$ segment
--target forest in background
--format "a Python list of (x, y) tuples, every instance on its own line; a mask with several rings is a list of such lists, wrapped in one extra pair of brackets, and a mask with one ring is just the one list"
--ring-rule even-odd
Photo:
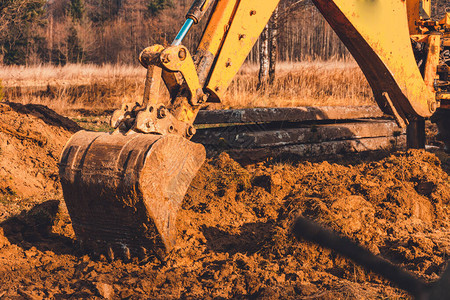
[[(191, 4), (191, 0), (0, 0), (0, 99), (23, 103), (39, 103), (50, 107), (62, 113), (74, 108), (91, 107), (95, 104), (103, 109), (114, 109), (122, 103), (141, 98), (143, 80), (146, 71), (137, 63), (137, 57), (142, 49), (155, 43), (169, 44), (184, 21), (184, 16)], [(230, 85), (222, 104), (224, 108), (314, 105), (364, 105), (373, 103), (372, 92), (362, 73), (343, 45), (309, 0), (281, 0), (279, 7), (250, 54), (248, 60)], [(207, 19), (189, 33), (183, 43), (193, 51), (199, 39)], [(442, 17), (447, 1), (433, 2), (433, 8), (441, 13), (436, 18)]]
[[(8, 65), (27, 65), (46, 64), (63, 65), (69, 63), (117, 64), (137, 64), (137, 58), (141, 50), (154, 43), (169, 44), (183, 23), (185, 15), (193, 0), (0, 0), (0, 63)], [(345, 59), (350, 56), (346, 49), (320, 14), (309, 0), (281, 0), (278, 11), (277, 42), (277, 60), (282, 61), (292, 61)], [(193, 50), (201, 35), (205, 20), (195, 27), (183, 43)], [(257, 43), (249, 56), (249, 62), (258, 62), (261, 43)], [(437, 0), (433, 2), (433, 9), (446, 4), (446, 0)]]
[[(25, 65), (48, 64), (63, 65), (67, 63), (84, 63), (103, 64), (107, 63), (136, 64), (138, 55), (142, 49), (155, 43), (169, 44), (183, 23), (185, 14), (191, 5), (192, 0), (12, 0), (2, 0), (0, 7), (0, 63), (8, 65)], [(281, 0), (279, 7), (278, 30), (277, 39), (279, 47), (277, 52), (278, 60), (285, 61), (300, 61), (316, 59), (326, 60), (346, 58), (349, 54), (320, 14), (316, 10), (309, 0)], [(193, 50), (201, 35), (205, 21), (193, 29), (183, 43)], [(259, 42), (248, 57), (251, 62), (258, 62)]]
[[(63, 65), (67, 63), (120, 64), (136, 64), (138, 55), (143, 48), (156, 43), (169, 44), (184, 21), (184, 17), (191, 4), (192, 0), (0, 0), (0, 64), (13, 65), (27, 65), (46, 64)], [(278, 61), (292, 61), (345, 59), (350, 56), (343, 45), (309, 0), (281, 0), (278, 11), (277, 54)], [(205, 21), (201, 25), (194, 28), (183, 43), (193, 50), (201, 35)], [(257, 43), (249, 56), (249, 62), (258, 62), (260, 43)], [(432, 3), (434, 7), (446, 5), (446, 0), (437, 0)]]

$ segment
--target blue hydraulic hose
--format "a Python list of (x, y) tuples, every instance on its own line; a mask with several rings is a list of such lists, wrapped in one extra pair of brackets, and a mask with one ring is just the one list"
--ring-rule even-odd
[(172, 43), (172, 46), (176, 46), (181, 44), (182, 41), (185, 37), (194, 23), (194, 20), (190, 18), (188, 18), (185, 22), (178, 34)]

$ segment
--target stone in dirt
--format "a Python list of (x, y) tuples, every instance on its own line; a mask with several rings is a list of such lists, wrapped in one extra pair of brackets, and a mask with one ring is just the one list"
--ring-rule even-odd
[(95, 288), (96, 288), (99, 295), (106, 299), (112, 299), (114, 295), (114, 291), (113, 287), (109, 284), (102, 282), (99, 282), (95, 283)]

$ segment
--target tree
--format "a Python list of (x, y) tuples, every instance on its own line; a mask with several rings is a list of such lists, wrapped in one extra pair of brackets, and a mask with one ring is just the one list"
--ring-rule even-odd
[(270, 55), (269, 62), (269, 85), (273, 85), (275, 78), (275, 71), (277, 58), (278, 48), (278, 12), (279, 10), (277, 6), (269, 22), (269, 57)]
[(147, 6), (147, 7), (149, 14), (153, 16), (157, 14), (164, 9), (169, 7), (173, 7), (173, 5), (172, 0), (149, 0)]
[(69, 29), (69, 33), (67, 39), (67, 58), (68, 62), (73, 63), (80, 63), (83, 59), (83, 48), (80, 41), (77, 31), (75, 27), (77, 23), (81, 25), (84, 15), (85, 8), (83, 0), (70, 0), (69, 13), (71, 17), (71, 26)]
[(269, 47), (269, 24), (266, 24), (260, 36), (259, 42), (260, 44), (259, 55), (259, 59), (260, 65), (258, 77), (258, 85), (257, 90), (265, 90), (268, 84), (269, 80), (269, 68), (270, 64)]
[(84, 5), (84, 1), (82, 0), (71, 0), (70, 3), (69, 9), (69, 13), (72, 18), (73, 21), (77, 22), (81, 22), (84, 15), (85, 8)]
[(110, 21), (117, 17), (119, 13), (121, 8), (122, 8), (123, 0), (85, 0), (86, 7), (88, 11), (88, 15), (91, 21), (102, 26), (105, 22)]
[(35, 49), (40, 39), (37, 29), (45, 24), (45, 10), (44, 6), (47, 0), (3, 0), (0, 4), (0, 52), (3, 57), (3, 62), (7, 64), (27, 64), (27, 58)]
[(278, 29), (278, 6), (274, 12), (270, 20), (262, 32), (260, 38), (260, 50), (259, 55), (260, 67), (258, 79), (259, 79), (258, 85), (257, 89), (265, 90), (265, 88), (273, 83), (275, 79), (275, 71), (277, 56), (278, 45), (277, 41)]
[(76, 29), (72, 26), (69, 30), (69, 35), (67, 39), (67, 58), (68, 62), (73, 63), (77, 63), (82, 62), (83, 58), (83, 49), (80, 42)]

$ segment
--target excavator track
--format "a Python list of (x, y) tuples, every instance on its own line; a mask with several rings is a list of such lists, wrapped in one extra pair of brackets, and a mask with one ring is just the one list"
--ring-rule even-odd
[(326, 107), (258, 108), (208, 111), (201, 111), (196, 120), (198, 128), (197, 133), (192, 140), (203, 144), (210, 153), (226, 151), (235, 159), (244, 163), (258, 162), (268, 158), (285, 157), (321, 157), (338, 154), (381, 150), (404, 149), (406, 145), (406, 130), (399, 127), (394, 120), (384, 115), (377, 106), (342, 106)]

